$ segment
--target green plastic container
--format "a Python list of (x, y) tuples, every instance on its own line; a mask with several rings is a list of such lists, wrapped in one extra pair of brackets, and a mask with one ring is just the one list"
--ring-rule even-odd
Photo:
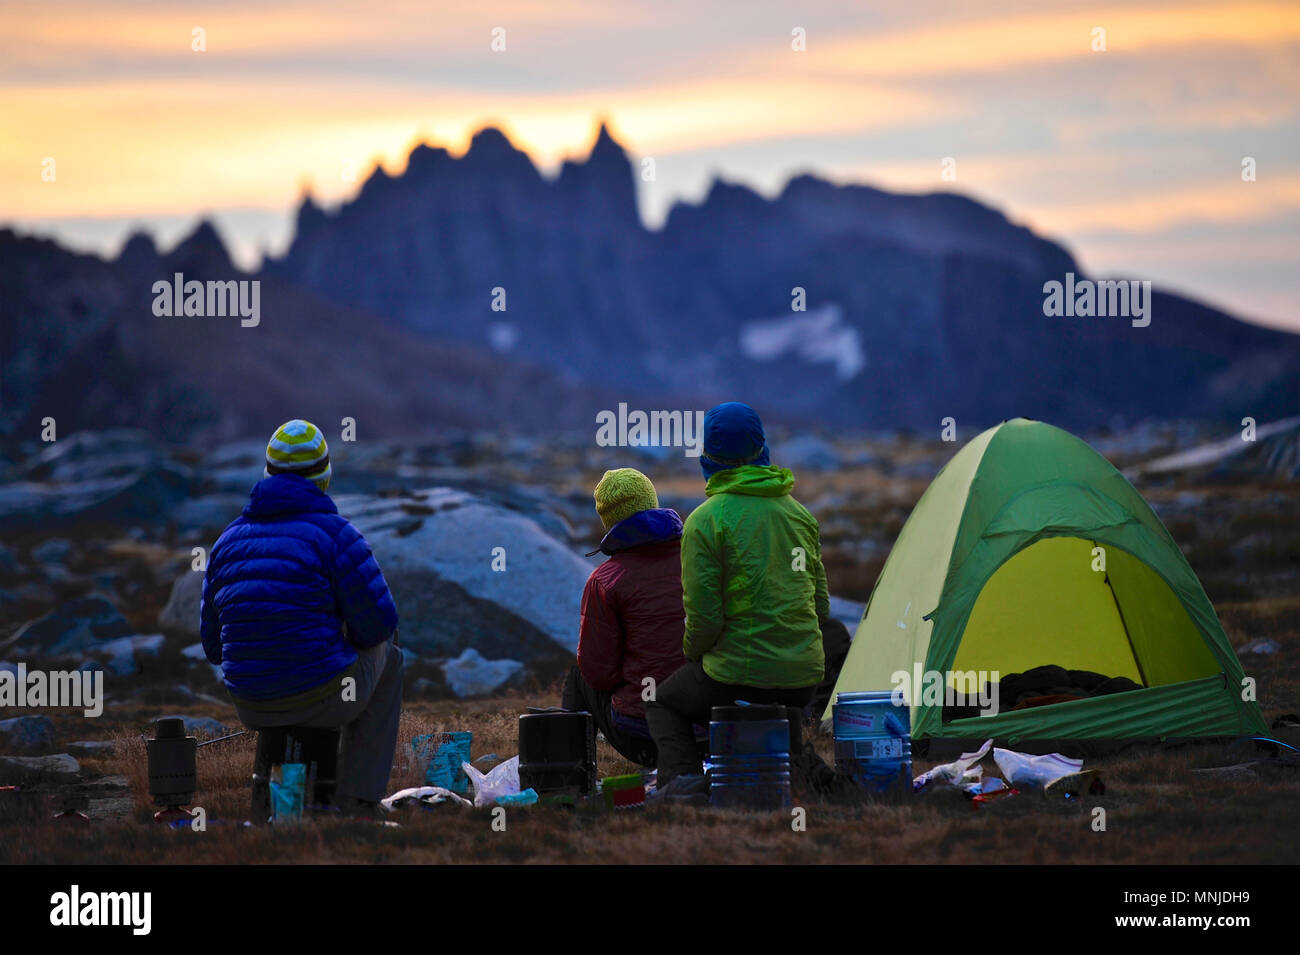
[(622, 809), (645, 805), (645, 789), (643, 776), (639, 773), (608, 777), (601, 781), (601, 789), (606, 809)]

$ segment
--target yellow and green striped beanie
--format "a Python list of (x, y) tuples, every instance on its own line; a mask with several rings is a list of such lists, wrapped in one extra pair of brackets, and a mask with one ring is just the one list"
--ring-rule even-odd
[(644, 474), (633, 468), (622, 468), (605, 472), (594, 491), (596, 510), (606, 531), (623, 520), (643, 510), (656, 509), (659, 505), (656, 491), (653, 484)]
[(301, 419), (293, 419), (280, 426), (271, 437), (266, 450), (266, 476), (287, 473), (295, 474), (313, 482), (323, 491), (327, 491), (330, 483), (331, 471), (328, 449), (323, 433), (313, 424)]

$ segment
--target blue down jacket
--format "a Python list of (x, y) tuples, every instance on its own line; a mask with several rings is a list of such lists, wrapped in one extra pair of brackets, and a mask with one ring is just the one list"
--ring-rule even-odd
[(202, 643), (209, 662), (222, 665), (226, 684), (232, 695), (246, 701), (265, 701), (298, 696), (329, 683), (357, 660), (357, 649), (375, 646), (390, 638), (397, 625), (397, 609), (368, 543), (351, 523), (340, 516), (333, 501), (313, 483), (295, 475), (281, 473), (256, 483), (241, 516), (228, 526), (213, 547), (204, 578), (200, 613)]

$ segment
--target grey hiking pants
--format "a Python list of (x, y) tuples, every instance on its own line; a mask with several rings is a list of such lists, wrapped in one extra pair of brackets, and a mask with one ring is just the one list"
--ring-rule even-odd
[(248, 709), (236, 703), (236, 712), (242, 723), (250, 729), (290, 726), (317, 728), (342, 728), (337, 787), (340, 802), (349, 798), (375, 802), (387, 796), (397, 741), (404, 667), (401, 650), (390, 640), (375, 647), (360, 651), (353, 675), (356, 681), (355, 699), (343, 700), (341, 694), (295, 710), (274, 713)]

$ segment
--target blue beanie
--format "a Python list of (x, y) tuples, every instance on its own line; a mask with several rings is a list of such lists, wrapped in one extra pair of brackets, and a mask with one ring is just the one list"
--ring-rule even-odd
[(703, 442), (700, 464), (706, 479), (721, 471), (745, 465), (770, 465), (770, 457), (761, 420), (752, 408), (742, 402), (726, 402), (711, 409), (704, 417)]

